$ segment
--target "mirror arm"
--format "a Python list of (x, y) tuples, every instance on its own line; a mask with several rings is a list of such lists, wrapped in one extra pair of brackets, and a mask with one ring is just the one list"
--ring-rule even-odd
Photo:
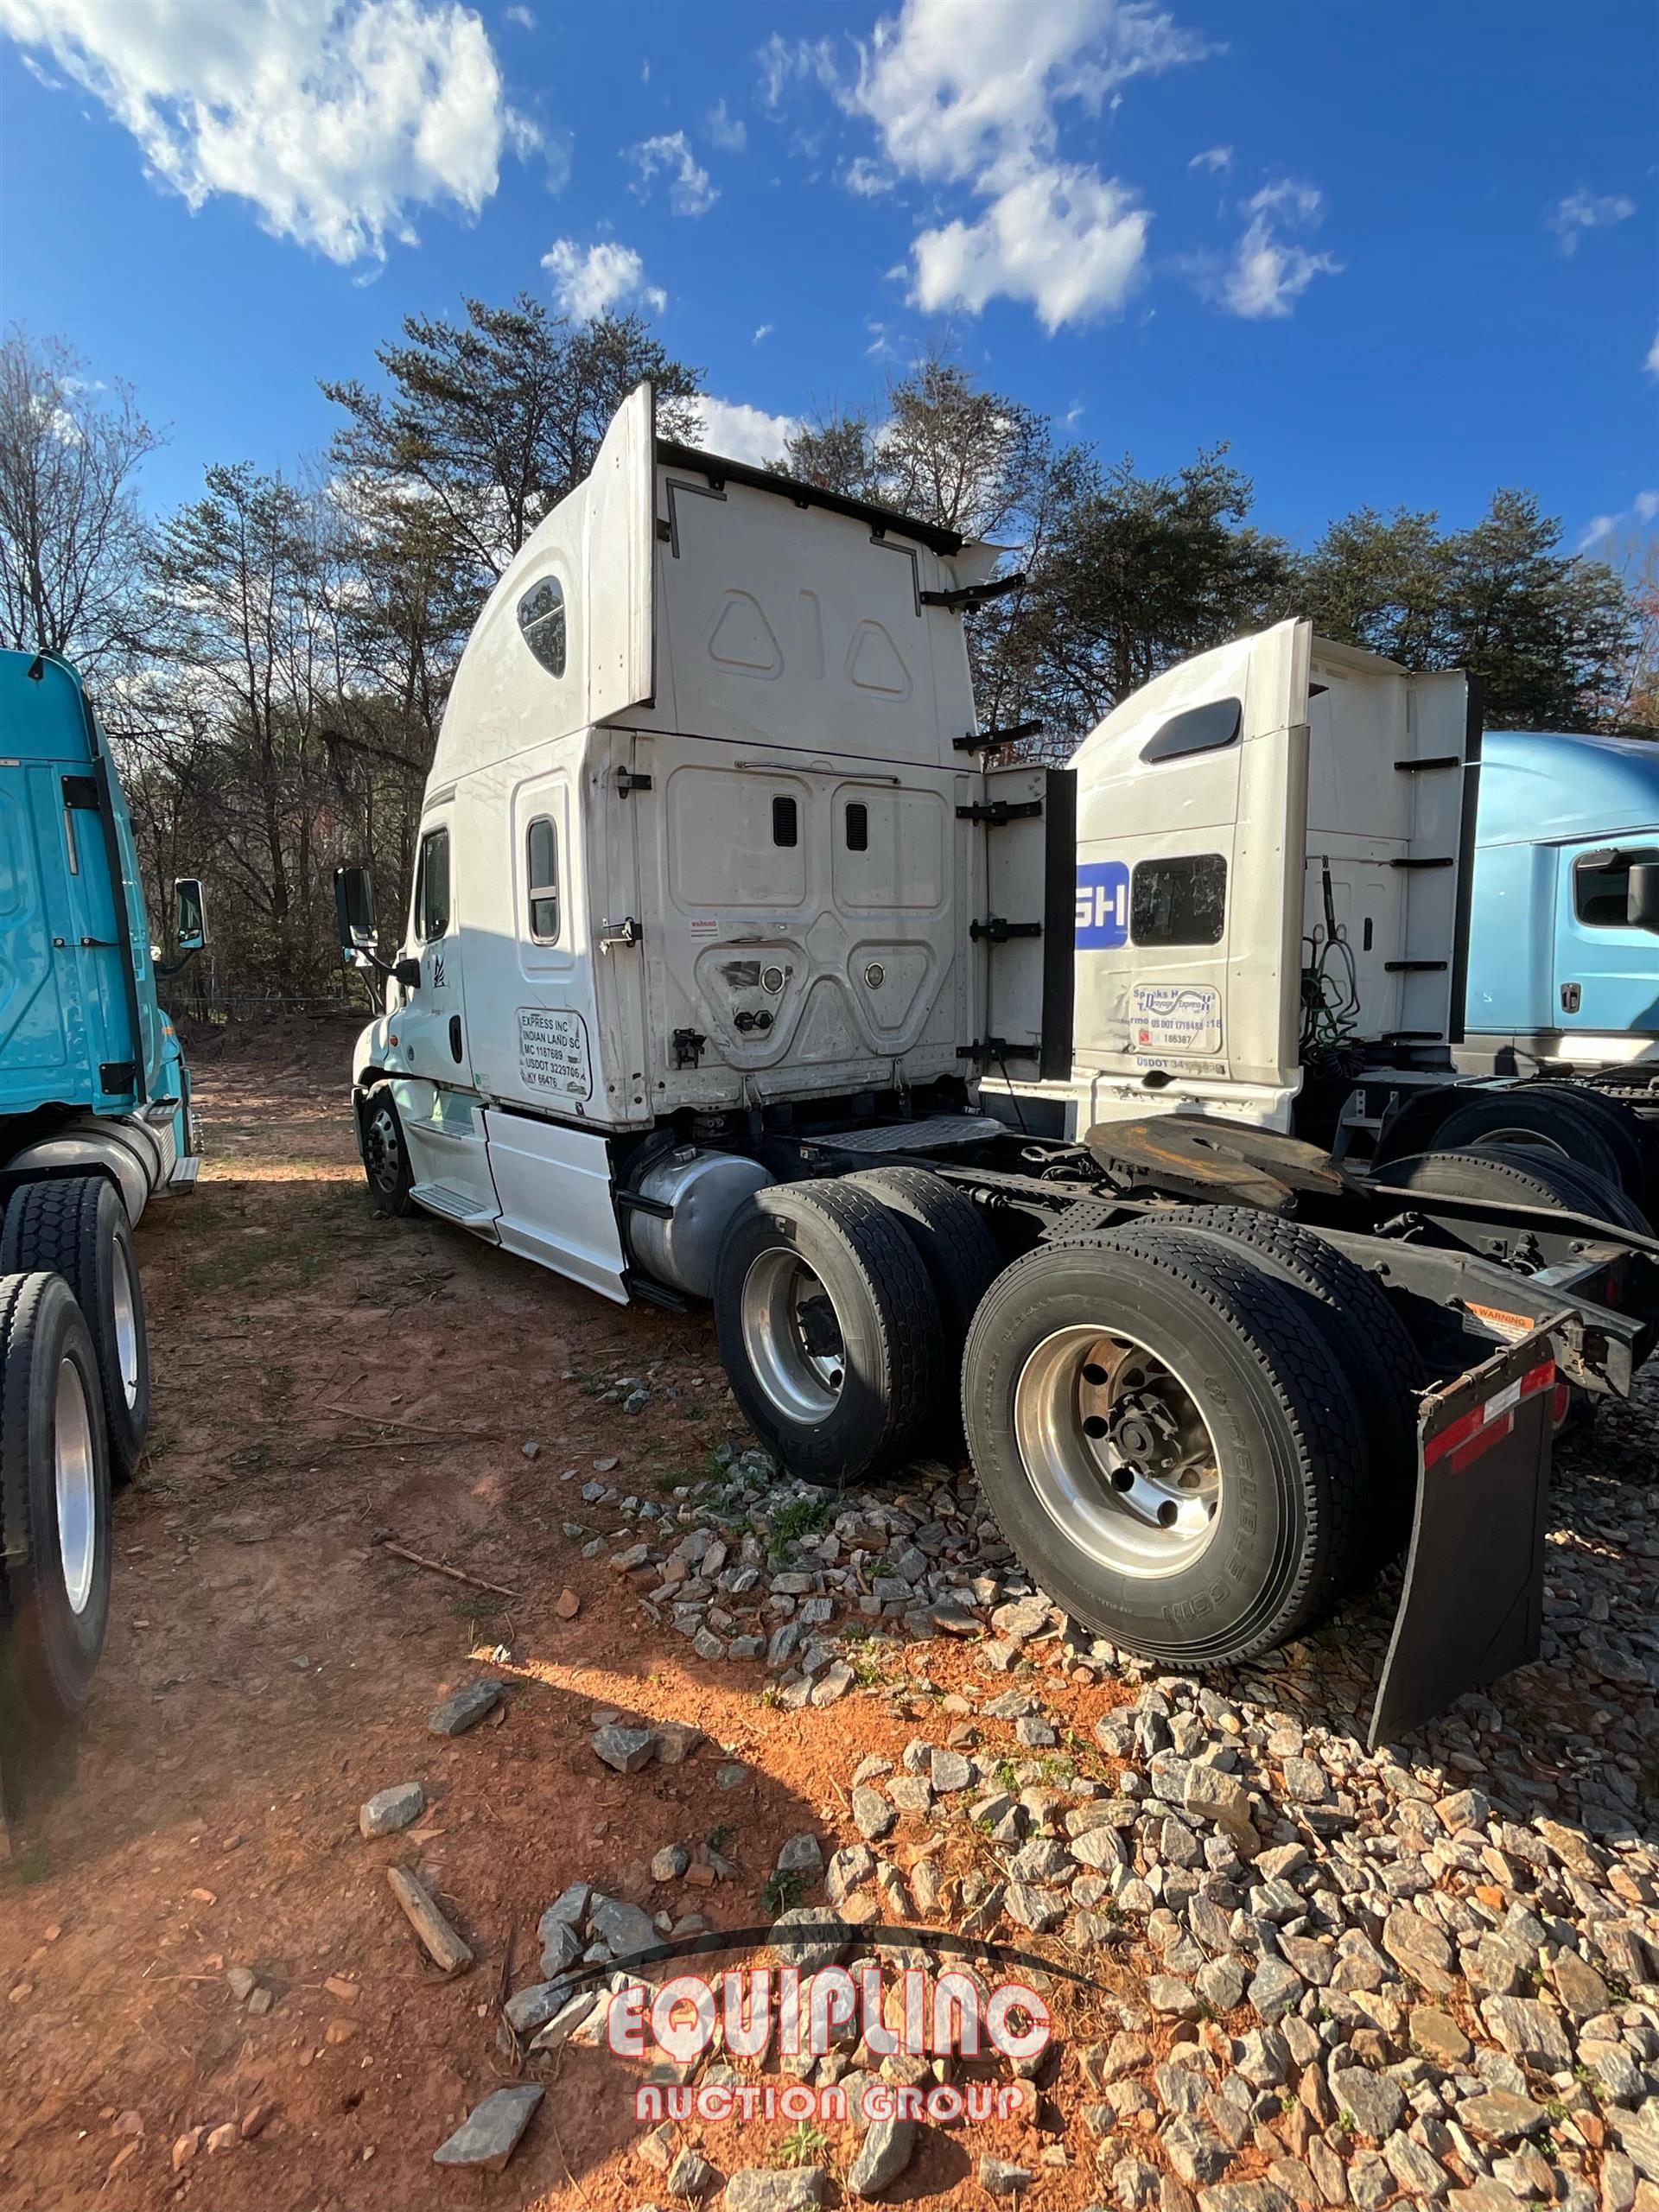
[(397, 980), (396, 966), (382, 958), (376, 951), (364, 947), (354, 946), (343, 949), (343, 964), (360, 971), (365, 968), (370, 968), (392, 980)]

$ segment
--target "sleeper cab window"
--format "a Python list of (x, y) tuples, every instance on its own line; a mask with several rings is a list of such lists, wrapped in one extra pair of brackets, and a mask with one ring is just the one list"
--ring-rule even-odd
[(1204, 702), (1179, 711), (1166, 719), (1142, 747), (1141, 757), (1142, 762), (1150, 764), (1231, 747), (1237, 741), (1242, 726), (1242, 702), (1235, 697)]
[(518, 615), (521, 633), (538, 663), (553, 677), (563, 677), (566, 665), (566, 614), (563, 591), (556, 578), (547, 575), (535, 584), (518, 601)]
[(1173, 946), (1216, 944), (1223, 938), (1227, 864), (1222, 855), (1204, 855), (1160, 859), (1137, 863), (1131, 878), (1130, 936), (1135, 944)]
[(558, 940), (560, 923), (556, 826), (550, 817), (538, 817), (531, 822), (526, 831), (526, 866), (529, 929), (531, 940), (539, 944), (553, 944)]
[(421, 841), (416, 895), (416, 931), (423, 943), (442, 938), (448, 930), (450, 913), (449, 832), (447, 827), (428, 831)]

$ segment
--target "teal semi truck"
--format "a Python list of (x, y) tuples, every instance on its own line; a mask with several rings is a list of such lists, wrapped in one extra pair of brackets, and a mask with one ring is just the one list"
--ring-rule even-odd
[[(0, 650), (0, 1783), (86, 1705), (103, 1643), (111, 1596), (111, 1492), (135, 1470), (149, 1421), (149, 1377), (143, 1302), (131, 1230), (153, 1198), (193, 1186), (199, 1163), (192, 1135), (189, 1078), (178, 1039), (159, 1001), (141, 874), (124, 795), (106, 735), (75, 669), (52, 655)], [(182, 956), (205, 939), (200, 884), (192, 878), (175, 886), (175, 938)]]

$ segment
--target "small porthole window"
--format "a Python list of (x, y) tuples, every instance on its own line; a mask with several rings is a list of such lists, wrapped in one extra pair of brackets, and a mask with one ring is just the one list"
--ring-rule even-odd
[(563, 588), (556, 579), (549, 575), (537, 583), (519, 600), (518, 611), (520, 631), (537, 661), (552, 676), (562, 678), (566, 668), (566, 615)]
[(845, 816), (845, 834), (847, 849), (850, 851), (864, 852), (868, 849), (868, 810), (865, 803), (853, 802), (847, 805)]
[(775, 795), (772, 802), (772, 838), (775, 847), (794, 848), (798, 841), (798, 808), (796, 799), (792, 796)]
[(559, 932), (559, 899), (556, 830), (551, 817), (542, 817), (530, 823), (526, 835), (526, 856), (528, 887), (528, 915), (531, 938), (537, 944), (550, 944), (556, 941)]

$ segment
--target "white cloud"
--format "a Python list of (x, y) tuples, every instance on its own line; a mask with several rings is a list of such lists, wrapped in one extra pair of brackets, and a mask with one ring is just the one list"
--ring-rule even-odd
[(1637, 492), (1629, 508), (1613, 514), (1601, 514), (1592, 518), (1581, 533), (1574, 550), (1582, 555), (1625, 527), (1644, 528), (1659, 520), (1659, 488)]
[(1046, 330), (1121, 308), (1139, 276), (1150, 218), (1124, 188), (1084, 166), (1058, 165), (1036, 169), (998, 194), (982, 217), (970, 226), (959, 221), (919, 233), (914, 243), (916, 303), (926, 312), (960, 305), (977, 313), (996, 296), (1029, 301)]
[(137, 142), (152, 176), (179, 193), (194, 211), (220, 193), (248, 200), (270, 232), (313, 247), (340, 264), (385, 257), (387, 240), (415, 244), (414, 212), (446, 202), (474, 217), (496, 191), (505, 150), (526, 151), (537, 134), (511, 109), (489, 36), (479, 16), (456, 0), (219, 0), (207, 9), (184, 0), (0, 0), (0, 26), (22, 47), (40, 48), (103, 105)]
[(797, 418), (783, 414), (772, 415), (746, 403), (736, 403), (705, 397), (696, 402), (702, 425), (699, 442), (703, 449), (733, 460), (759, 464), (782, 457), (786, 439), (799, 427)]
[(741, 118), (734, 118), (728, 112), (726, 101), (723, 97), (713, 110), (706, 115), (704, 128), (709, 139), (717, 148), (727, 152), (741, 153), (747, 147), (747, 125)]
[(1559, 251), (1568, 257), (1574, 254), (1585, 232), (1614, 226), (1635, 215), (1636, 203), (1623, 194), (1593, 195), (1582, 188), (1563, 198), (1546, 216), (1547, 226), (1557, 236)]
[(1291, 315), (1294, 302), (1319, 274), (1340, 274), (1343, 264), (1329, 252), (1314, 252), (1283, 234), (1286, 229), (1315, 226), (1323, 217), (1323, 196), (1314, 186), (1297, 180), (1283, 179), (1264, 187), (1243, 205), (1247, 223), (1230, 255), (1222, 263), (1211, 256), (1197, 256), (1190, 264), (1200, 289), (1231, 314), (1245, 319), (1281, 319)]
[(1094, 116), (1116, 87), (1135, 77), (1197, 60), (1217, 49), (1178, 28), (1170, 16), (1145, 0), (980, 0), (964, 8), (953, 0), (906, 0), (900, 17), (879, 23), (849, 104), (877, 124), (891, 160), (918, 175), (952, 181), (977, 180), (988, 167), (1052, 153), (1057, 143), (1057, 103), (1075, 103)]
[(1186, 165), (1189, 170), (1204, 170), (1210, 173), (1230, 171), (1234, 157), (1234, 149), (1230, 145), (1218, 145), (1204, 150), (1192, 157)]
[(647, 198), (653, 181), (659, 171), (672, 172), (669, 201), (675, 214), (695, 217), (706, 213), (719, 194), (707, 171), (696, 161), (684, 130), (654, 137), (626, 149), (626, 157), (635, 166), (639, 176), (630, 189), (642, 200)]
[(772, 334), (775, 326), (768, 321), (757, 327), (754, 332), (752, 343), (758, 345)]
[(1644, 367), (1647, 373), (1659, 378), (1659, 334), (1657, 334), (1644, 359)]
[(913, 241), (912, 300), (926, 310), (959, 305), (976, 313), (999, 296), (1029, 302), (1048, 330), (1120, 309), (1141, 272), (1151, 218), (1130, 188), (1090, 164), (1062, 158), (1058, 137), (1063, 109), (1097, 117), (1127, 80), (1195, 60), (1215, 50), (1148, 0), (906, 0), (899, 16), (880, 22), (842, 105), (874, 124), (892, 169), (939, 186), (962, 188), (985, 204), (982, 212), (925, 228)]
[(760, 77), (760, 103), (767, 112), (775, 117), (780, 110), (785, 92), (793, 84), (816, 81), (822, 88), (840, 95), (842, 86), (833, 41), (826, 36), (815, 41), (786, 39), (775, 31), (755, 57)]
[(556, 302), (575, 321), (582, 324), (620, 308), (642, 303), (660, 315), (667, 307), (667, 296), (663, 289), (645, 283), (643, 261), (636, 251), (613, 241), (600, 241), (584, 249), (570, 239), (560, 238), (543, 257), (541, 266), (550, 272)]
[(884, 194), (893, 188), (894, 178), (877, 162), (868, 156), (859, 156), (848, 163), (840, 180), (847, 189), (857, 196), (871, 198)]
[(508, 22), (528, 31), (534, 31), (537, 21), (531, 10), (527, 6), (517, 4), (507, 7), (505, 12), (505, 20)]

